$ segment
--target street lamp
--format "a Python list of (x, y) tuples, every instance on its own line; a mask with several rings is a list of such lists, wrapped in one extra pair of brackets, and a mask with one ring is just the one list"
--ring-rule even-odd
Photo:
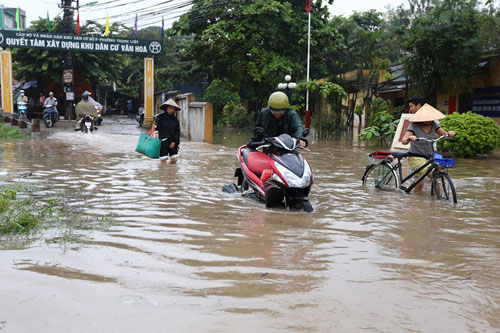
[(291, 81), (291, 77), (290, 75), (286, 75), (285, 78), (286, 83), (279, 83), (277, 87), (278, 89), (282, 90), (286, 90), (287, 97), (289, 94), (289, 90), (292, 89), (296, 89), (297, 85), (295, 82), (289, 82)]

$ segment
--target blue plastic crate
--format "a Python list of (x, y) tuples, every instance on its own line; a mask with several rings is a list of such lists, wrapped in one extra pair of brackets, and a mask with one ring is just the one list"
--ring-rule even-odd
[(455, 162), (453, 159), (449, 158), (435, 158), (436, 163), (443, 167), (448, 168), (453, 168), (455, 164)]
[(433, 155), (434, 160), (435, 159), (442, 159), (443, 157), (441, 154), (435, 153)]

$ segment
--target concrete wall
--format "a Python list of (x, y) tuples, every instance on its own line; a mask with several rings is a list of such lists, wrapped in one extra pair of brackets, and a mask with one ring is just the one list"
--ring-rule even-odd
[[(181, 132), (181, 136), (188, 139), (190, 141), (212, 143), (213, 135), (213, 113), (212, 104), (207, 102), (196, 102), (194, 93), (187, 93), (185, 94), (179, 94), (172, 97), (181, 108), (183, 110), (176, 112), (176, 115), (179, 120)], [(157, 101), (156, 111), (158, 108), (161, 103)]]

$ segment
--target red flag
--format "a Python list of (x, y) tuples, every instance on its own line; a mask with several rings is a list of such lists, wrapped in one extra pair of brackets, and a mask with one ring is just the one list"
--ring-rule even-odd
[(307, 13), (310, 13), (311, 9), (311, 0), (306, 0), (306, 7), (305, 9)]
[(78, 12), (76, 23), (77, 21), (77, 33), (79, 36), (80, 32), (80, 23), (79, 14)]

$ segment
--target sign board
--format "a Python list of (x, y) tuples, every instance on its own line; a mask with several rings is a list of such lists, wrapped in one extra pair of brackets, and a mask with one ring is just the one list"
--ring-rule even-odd
[(0, 47), (7, 48), (28, 48), (50, 50), (59, 50), (77, 52), (97, 52), (122, 53), (148, 55), (158, 55), (162, 53), (163, 49), (163, 44), (161, 40), (153, 40), (126, 38), (106, 37), (90, 35), (57, 34), (42, 32), (32, 32), (9, 30), (0, 30)]
[(73, 83), (73, 69), (64, 69), (63, 72), (63, 83)]
[(71, 101), (75, 100), (74, 99), (74, 92), (66, 92), (66, 100)]
[(391, 147), (391, 151), (395, 150), (398, 151), (398, 150), (407, 151), (409, 148), (409, 144), (405, 145), (402, 144), (402, 139), (407, 129), (410, 124), (409, 119), (411, 118), (412, 114), (408, 113), (403, 113), (400, 118), (400, 122), (398, 124), (396, 131)]
[(154, 98), (153, 100), (154, 94), (154, 58), (144, 58), (144, 100), (145, 118), (152, 118), (153, 116)]
[(500, 95), (492, 95), (488, 96), (474, 96), (472, 100), (472, 112), (485, 116), (492, 117), (500, 117)]
[(7, 50), (0, 52), (1, 66), (1, 79), (2, 101), (2, 105), (4, 113), (13, 113), (13, 101), (12, 78), (12, 62), (11, 55), (10, 51)]

